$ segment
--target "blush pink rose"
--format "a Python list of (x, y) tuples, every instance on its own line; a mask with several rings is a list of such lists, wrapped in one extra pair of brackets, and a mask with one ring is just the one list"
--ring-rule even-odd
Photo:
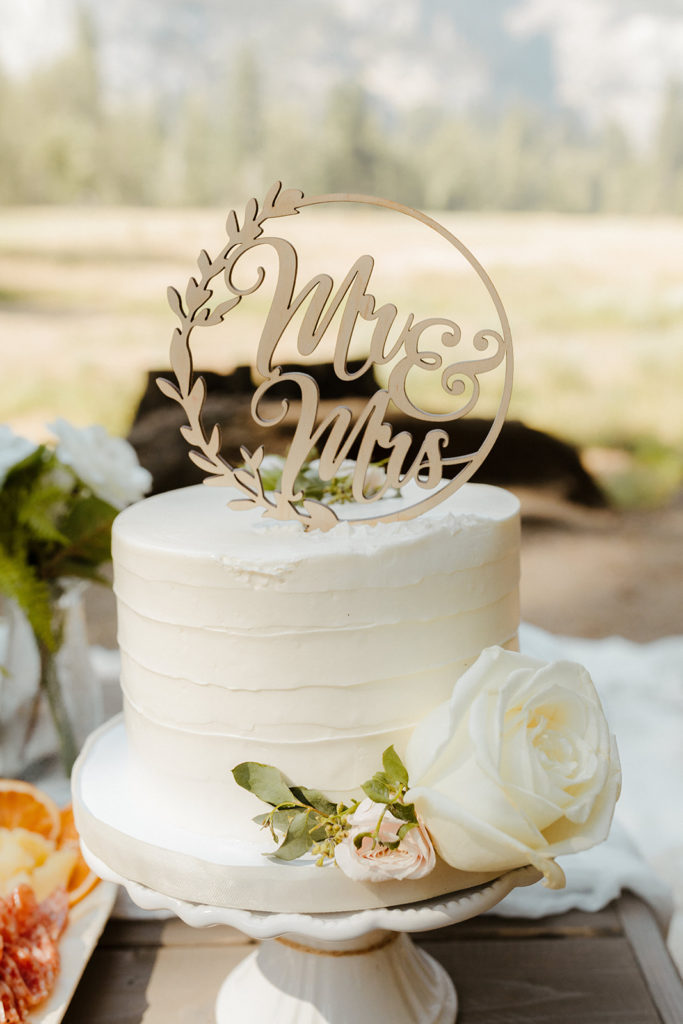
[[(374, 832), (384, 806), (365, 798), (349, 819), (350, 829), (348, 834), (335, 850), (335, 862), (347, 876), (357, 881), (378, 882), (392, 880), (417, 879), (425, 876), (434, 868), (436, 859), (433, 847), (425, 829), (420, 823), (405, 835), (399, 846), (394, 851), (375, 842), (368, 836), (363, 839), (360, 849), (355, 847), (354, 840), (360, 833)], [(378, 839), (384, 842), (395, 842), (398, 838), (398, 832), (403, 822), (387, 811), (382, 821)]]

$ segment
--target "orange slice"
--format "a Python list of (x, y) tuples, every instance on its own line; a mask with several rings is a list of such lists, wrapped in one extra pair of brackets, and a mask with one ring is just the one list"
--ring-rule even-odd
[(0, 779), (0, 826), (10, 829), (18, 827), (37, 833), (51, 840), (55, 840), (59, 834), (61, 825), (59, 808), (52, 799), (36, 787), (20, 780)]
[(78, 843), (79, 839), (79, 835), (76, 828), (74, 819), (73, 808), (71, 804), (59, 810), (60, 822), (60, 827), (57, 842), (58, 848), (66, 844), (64, 843), (71, 842)]
[(69, 908), (78, 903), (94, 889), (100, 881), (100, 878), (93, 873), (81, 856), (71, 874), (67, 885), (68, 901)]
[(80, 850), (77, 831), (74, 820), (72, 805), (68, 805), (60, 811), (60, 829), (57, 841), (57, 849), (65, 847), (73, 848), (77, 855), (77, 860), (69, 877), (67, 885), (69, 907), (73, 906), (85, 897), (97, 885), (100, 880), (89, 867)]

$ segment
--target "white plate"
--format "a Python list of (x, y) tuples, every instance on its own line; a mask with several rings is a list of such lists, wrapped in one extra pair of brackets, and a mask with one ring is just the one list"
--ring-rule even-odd
[(59, 942), (61, 964), (55, 987), (48, 1000), (29, 1015), (30, 1024), (59, 1024), (62, 1020), (85, 968), (93, 952), (112, 910), (118, 887), (114, 883), (102, 881), (94, 890), (70, 911), (68, 925)]

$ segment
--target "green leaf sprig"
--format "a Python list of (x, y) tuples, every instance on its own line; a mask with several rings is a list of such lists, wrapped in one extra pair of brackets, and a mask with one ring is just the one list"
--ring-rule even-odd
[[(335, 847), (347, 837), (351, 826), (349, 819), (361, 804), (355, 799), (350, 804), (334, 803), (318, 790), (290, 784), (277, 768), (255, 762), (242, 762), (231, 771), (237, 784), (270, 805), (271, 811), (255, 817), (254, 822), (270, 830), (274, 842), (280, 842), (272, 856), (279, 860), (292, 861), (310, 852), (317, 858), (316, 863), (321, 866), (334, 859)], [(353, 837), (357, 849), (368, 835), (374, 844), (395, 850), (409, 830), (418, 825), (414, 805), (405, 803), (404, 798), (408, 788), (408, 773), (395, 749), (391, 746), (382, 753), (383, 769), (362, 785), (362, 790), (369, 799), (382, 806), (375, 829)], [(403, 822), (398, 831), (398, 839), (389, 843), (380, 838), (382, 821), (388, 811)]]
[[(413, 803), (405, 803), (405, 795), (409, 787), (408, 772), (392, 745), (383, 752), (383, 771), (377, 773), (362, 786), (363, 791), (373, 802), (384, 805), (374, 831), (358, 833), (354, 838), (354, 844), (359, 850), (365, 838), (371, 837), (373, 850), (377, 845), (396, 850), (407, 833), (418, 825), (415, 809)], [(389, 842), (380, 839), (381, 826), (387, 811), (403, 822), (398, 831), (396, 840)]]
[(10, 469), (0, 490), (0, 593), (14, 600), (23, 610), (39, 643), (54, 652), (62, 642), (53, 622), (54, 589), (59, 580), (68, 577), (107, 582), (101, 574), (101, 566), (110, 560), (111, 527), (118, 510), (93, 494), (76, 476), (61, 465), (53, 451), (42, 445)]
[[(328, 481), (321, 478), (316, 464), (319, 456), (317, 449), (313, 448), (309, 454), (294, 483), (294, 492), (302, 494), (302, 501), (309, 500), (324, 502), (329, 505), (350, 503), (355, 500), (352, 492), (353, 482), (352, 475), (348, 472), (342, 472)], [(275, 491), (279, 489), (286, 458), (277, 456), (266, 456), (259, 469), (259, 474), (264, 491)], [(383, 468), (389, 460), (385, 459), (371, 464), (372, 468)], [(401, 493), (397, 489), (390, 492), (394, 497)]]

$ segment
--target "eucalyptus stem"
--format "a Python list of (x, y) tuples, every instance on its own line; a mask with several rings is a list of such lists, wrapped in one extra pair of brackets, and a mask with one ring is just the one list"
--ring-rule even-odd
[(55, 653), (49, 650), (43, 643), (39, 641), (40, 667), (40, 686), (46, 696), (57, 734), (59, 745), (61, 762), (67, 778), (71, 773), (78, 751), (71, 722), (63, 697), (57, 672)]
[(371, 835), (372, 841), (372, 845), (373, 851), (379, 840), (379, 837), (383, 820), (388, 810), (389, 805), (385, 803), (381, 812), (375, 829)]

